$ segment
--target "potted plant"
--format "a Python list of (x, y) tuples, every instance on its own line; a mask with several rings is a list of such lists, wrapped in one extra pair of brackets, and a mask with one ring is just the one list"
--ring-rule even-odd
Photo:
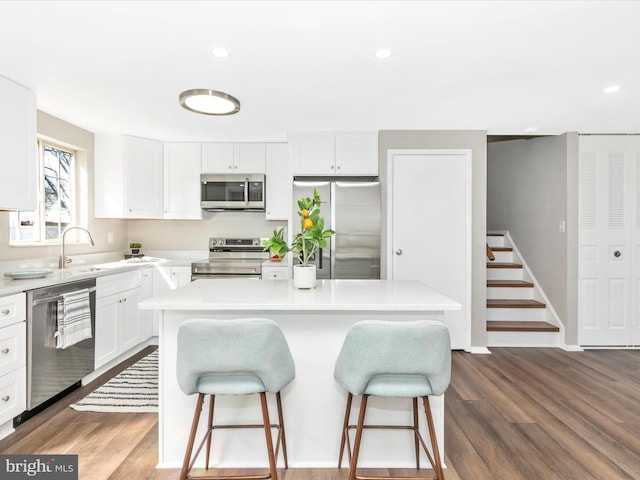
[(141, 243), (137, 243), (133, 242), (129, 244), (129, 248), (131, 249), (131, 253), (134, 255), (140, 254), (139, 253), (142, 246), (142, 244)]
[(291, 247), (291, 252), (301, 263), (293, 267), (293, 279), (295, 288), (314, 288), (316, 277), (316, 266), (308, 263), (321, 248), (327, 248), (330, 237), (334, 235), (335, 231), (328, 229), (324, 231), (324, 220), (320, 215), (320, 206), (322, 202), (316, 187), (313, 193), (313, 198), (304, 197), (298, 200), (299, 214), (301, 225), (301, 232), (294, 237)]
[(262, 246), (264, 247), (263, 251), (269, 250), (271, 255), (270, 259), (275, 262), (280, 261), (284, 258), (289, 250), (286, 240), (284, 238), (284, 232), (285, 228), (283, 227), (279, 229), (274, 229), (273, 236), (267, 239), (262, 242)]

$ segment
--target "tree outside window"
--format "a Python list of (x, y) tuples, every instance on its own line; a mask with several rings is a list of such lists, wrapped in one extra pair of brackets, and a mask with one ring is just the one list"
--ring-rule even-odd
[(40, 197), (38, 210), (34, 212), (12, 212), (10, 221), (11, 243), (15, 244), (26, 243), (57, 243), (61, 236), (64, 229), (73, 223), (75, 210), (73, 188), (75, 179), (74, 170), (75, 151), (40, 140), (38, 140), (39, 175), (39, 187)]

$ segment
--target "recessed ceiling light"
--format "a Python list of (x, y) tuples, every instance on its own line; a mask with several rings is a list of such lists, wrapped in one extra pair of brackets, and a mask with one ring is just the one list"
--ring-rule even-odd
[(616, 85), (612, 85), (612, 86), (607, 87), (602, 91), (607, 94), (612, 93), (618, 92), (620, 90), (620, 86)]
[(188, 110), (198, 113), (210, 115), (230, 115), (236, 113), (240, 110), (240, 103), (238, 99), (226, 93), (208, 89), (193, 89), (182, 92), (179, 96), (179, 102), (181, 106)]
[(384, 49), (380, 49), (375, 52), (375, 55), (377, 59), (385, 59), (389, 58), (392, 54), (391, 50), (387, 48), (382, 48)]
[(226, 49), (222, 48), (213, 48), (211, 52), (213, 56), (217, 57), (218, 58), (225, 58), (229, 56), (229, 52)]

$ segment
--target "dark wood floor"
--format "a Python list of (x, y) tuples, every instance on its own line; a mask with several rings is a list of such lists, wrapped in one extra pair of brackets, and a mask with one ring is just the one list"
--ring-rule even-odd
[[(513, 348), (495, 348), (492, 355), (474, 355), (454, 351), (452, 381), (446, 396), (445, 443), (448, 480), (523, 479), (566, 480), (570, 479), (591, 480), (640, 479), (640, 350), (594, 350), (570, 353), (555, 349)], [(164, 480), (177, 478), (177, 470), (155, 470), (157, 425), (155, 414), (113, 414), (75, 411), (67, 407), (116, 373), (115, 369), (91, 385), (85, 387), (19, 427), (15, 433), (0, 442), (0, 453), (73, 453), (78, 455), (81, 480), (122, 479)], [(346, 478), (347, 469), (290, 469), (281, 473), (283, 480), (341, 480)], [(131, 359), (131, 364), (149, 351)], [(385, 474), (384, 470), (369, 473)], [(409, 470), (394, 473), (413, 473)]]

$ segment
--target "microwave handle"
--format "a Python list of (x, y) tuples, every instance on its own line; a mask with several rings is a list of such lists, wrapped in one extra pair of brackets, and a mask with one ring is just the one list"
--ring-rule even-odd
[(248, 206), (249, 202), (249, 178), (245, 176), (244, 198), (245, 202), (245, 206)]

